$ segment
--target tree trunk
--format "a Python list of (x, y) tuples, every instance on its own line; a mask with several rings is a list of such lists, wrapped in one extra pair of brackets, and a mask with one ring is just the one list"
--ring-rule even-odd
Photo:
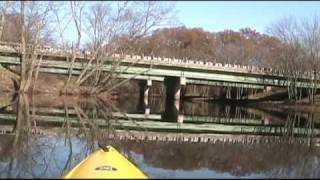
[(29, 69), (27, 75), (26, 73), (27, 77), (26, 82), (24, 88), (24, 92), (27, 92), (28, 91), (31, 84), (31, 82), (33, 74), (35, 63), (36, 58), (37, 60), (37, 54), (36, 56), (35, 52), (33, 52), (31, 66)]
[(24, 15), (24, 12), (25, 2), (23, 1), (20, 2), (21, 8), (20, 6), (21, 16), (21, 50), (20, 65), (21, 63), (20, 72), (20, 84), (19, 91), (23, 93), (24, 92), (24, 88), (26, 81), (26, 50), (25, 33)]
[(36, 88), (37, 81), (40, 67), (42, 62), (42, 56), (41, 56), (39, 61), (38, 62), (35, 74), (33, 88), (32, 86), (32, 91), (33, 93)]
[(2, 39), (2, 35), (4, 27), (5, 18), (5, 14), (3, 11), (1, 14), (0, 27), (0, 42)]

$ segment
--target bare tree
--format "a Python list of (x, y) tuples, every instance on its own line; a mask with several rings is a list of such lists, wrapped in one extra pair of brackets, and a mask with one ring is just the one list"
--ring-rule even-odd
[(310, 74), (311, 74), (312, 82), (312, 86), (309, 90), (309, 95), (310, 93), (309, 99), (311, 103), (314, 103), (314, 95), (317, 93), (316, 84), (319, 84), (320, 76), (320, 72), (319, 74), (320, 67), (319, 63), (320, 59), (320, 26), (319, 21), (320, 23), (320, 19), (319, 17), (315, 15), (312, 19), (305, 19), (301, 20), (300, 33), (301, 39), (301, 43), (303, 47), (305, 54), (306, 69), (307, 69), (312, 72)]
[(71, 1), (70, 4), (71, 11), (72, 17), (73, 20), (75, 25), (78, 37), (77, 39), (76, 48), (79, 49), (81, 41), (82, 33), (82, 15), (85, 5), (83, 2), (77, 1)]
[(319, 62), (320, 54), (320, 19), (318, 16), (314, 16), (311, 20), (305, 19), (302, 20), (301, 23), (300, 33), (302, 45), (306, 53), (308, 62), (308, 69), (312, 69), (317, 72), (320, 68)]
[(1, 2), (0, 3), (0, 40), (2, 40), (2, 36), (4, 27), (5, 25), (6, 17), (8, 13), (8, 11), (10, 7), (11, 3), (8, 1), (3, 1)]
[[(160, 2), (150, 2), (129, 3), (117, 4), (117, 10), (114, 16), (114, 24), (113, 22), (115, 28), (110, 35), (108, 39), (109, 40), (108, 47), (109, 54), (113, 53), (118, 50), (119, 46), (118, 41), (113, 41), (119, 37), (124, 36), (128, 37), (129, 41), (129, 49), (134, 47), (139, 40), (148, 35), (156, 28), (172, 23), (173, 15), (173, 6), (169, 6)], [(100, 81), (99, 82), (99, 86), (100, 87), (96, 88), (97, 92), (102, 92), (109, 91), (119, 86), (128, 80), (121, 81), (116, 84), (115, 78), (109, 74)], [(115, 67), (119, 65), (120, 61), (119, 60)], [(131, 66), (135, 64), (132, 62)], [(122, 70), (126, 72), (126, 69)], [(130, 68), (130, 66), (127, 67)]]
[(50, 22), (48, 17), (51, 10), (51, 4), (31, 3), (29, 9), (30, 7), (30, 13), (31, 15), (28, 25), (33, 33), (30, 35), (34, 36), (31, 39), (32, 48), (28, 54), (30, 54), (30, 58), (31, 64), (28, 73), (26, 85), (24, 89), (25, 93), (29, 88), (33, 77), (35, 77), (35, 82), (38, 74), (39, 68), (35, 69), (36, 65), (36, 61), (38, 61), (38, 68), (41, 64), (42, 56), (39, 56), (38, 47), (40, 47), (49, 41), (50, 35), (52, 32), (47, 29), (48, 23)]
[(26, 60), (26, 50), (25, 33), (25, 2), (23, 1), (21, 1), (20, 7), (21, 25), (21, 53), (20, 64), (21, 64), (20, 71), (20, 84), (19, 91), (22, 92), (24, 91), (26, 80)]
[[(298, 92), (295, 86), (297, 78), (300, 78), (304, 74), (308, 73), (308, 76), (311, 80), (310, 86), (308, 90), (310, 103), (314, 103), (314, 96), (316, 93), (316, 86), (319, 82), (320, 76), (318, 72), (320, 68), (319, 62), (320, 50), (320, 30), (319, 17), (316, 16), (312, 19), (302, 19), (298, 20), (292, 17), (286, 17), (278, 21), (270, 26), (269, 31), (270, 33), (282, 41), (283, 47), (280, 54), (279, 59), (280, 66), (278, 68), (286, 70), (289, 78), (288, 88), (289, 98), (291, 95), (297, 99)], [(289, 88), (292, 84), (293, 87)], [(300, 89), (300, 95), (301, 93), (301, 87)]]
[[(114, 84), (109, 82), (115, 82), (116, 70), (119, 66), (121, 59), (116, 61), (112, 61), (111, 73), (102, 72), (101, 66), (108, 60), (112, 60), (111, 55), (117, 52), (119, 46), (116, 40), (119, 37), (124, 35), (135, 41), (149, 34), (149, 32), (169, 19), (168, 16), (170, 15), (172, 7), (166, 7), (157, 2), (145, 2), (141, 3), (123, 2), (112, 3), (102, 2), (97, 2), (84, 4), (79, 2), (70, 2), (69, 15), (74, 23), (71, 25), (74, 25), (77, 32), (77, 41), (73, 48), (73, 52), (71, 56), (71, 64), (69, 70), (69, 76), (62, 94), (68, 92), (72, 93), (74, 89), (84, 90), (85, 93), (96, 94), (105, 90), (107, 86), (104, 85), (109, 84)], [(86, 56), (88, 60), (80, 74), (75, 80), (71, 82), (73, 65), (77, 58), (75, 52), (81, 53), (83, 55), (89, 55)], [(87, 49), (82, 49), (84, 44), (86, 44)], [(59, 15), (56, 15), (56, 19), (59, 19)], [(83, 42), (87, 43), (81, 43), (82, 38), (83, 36)], [(60, 23), (59, 27), (64, 27)]]
[[(63, 89), (63, 93), (69, 94), (68, 93), (68, 92), (70, 81), (72, 77), (72, 74), (74, 63), (76, 59), (76, 55), (80, 48), (80, 46), (82, 35), (82, 25), (83, 21), (82, 16), (83, 10), (84, 12), (85, 5), (83, 2), (73, 1), (70, 2), (71, 17), (73, 18), (71, 18), (74, 23), (77, 33), (77, 41), (75, 46), (74, 48), (73, 43), (72, 41), (72, 45), (71, 64), (69, 70), (69, 75), (64, 88)], [(76, 87), (71, 87), (71, 89), (74, 89)]]
[[(38, 2), (34, 1), (28, 2), (22, 2), (21, 0), (20, 5), (21, 29), (21, 56), (20, 83), (19, 92), (27, 92), (31, 84), (34, 74), (36, 63), (39, 57), (39, 47), (43, 45), (48, 39), (50, 32), (47, 28), (48, 27), (50, 11), (51, 11), (51, 2)], [(31, 33), (29, 34), (25, 33), (27, 28)], [(27, 37), (28, 34), (32, 37)]]
[(286, 17), (279, 20), (273, 24), (269, 27), (268, 31), (283, 42), (282, 52), (279, 57), (279, 64), (278, 69), (284, 69), (287, 76), (287, 83), (289, 99), (294, 98), (297, 100), (298, 94), (296, 85), (297, 79), (301, 77), (302, 73), (305, 69), (304, 52), (301, 43), (300, 39), (300, 35), (299, 22), (295, 18), (291, 17)]

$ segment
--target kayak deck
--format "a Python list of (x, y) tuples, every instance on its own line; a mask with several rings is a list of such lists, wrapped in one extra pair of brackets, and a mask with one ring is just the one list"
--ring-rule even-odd
[(72, 178), (113, 178), (111, 179), (120, 178), (149, 178), (145, 174), (114, 148), (112, 146), (108, 146), (106, 152), (101, 148), (90, 155), (82, 161), (68, 173), (63, 177), (67, 179)]

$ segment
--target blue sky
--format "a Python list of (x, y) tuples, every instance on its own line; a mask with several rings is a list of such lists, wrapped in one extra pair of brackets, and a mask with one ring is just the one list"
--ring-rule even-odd
[[(266, 33), (266, 27), (277, 20), (287, 16), (293, 16), (297, 18), (310, 18), (317, 14), (320, 18), (320, 2), (314, 1), (170, 1), (170, 4), (173, 3), (176, 11), (176, 15), (179, 25), (184, 25), (187, 27), (200, 27), (208, 31), (213, 32), (222, 31), (226, 29), (237, 31), (241, 28), (249, 27), (257, 30), (255, 31)], [(73, 26), (67, 29), (67, 35), (66, 39), (76, 41), (77, 34), (75, 32), (75, 28)], [(82, 41), (87, 41), (84, 33)]]
[(268, 25), (276, 20), (286, 16), (293, 16), (299, 18), (309, 18), (314, 16), (315, 14), (320, 15), (320, 1), (306, 1), (308, 2), (300, 1), (253, 1), (179, 1), (174, 4), (177, 11), (177, 17), (179, 21), (187, 27), (201, 27), (206, 30), (213, 32), (220, 31), (227, 29), (238, 30), (244, 27), (249, 27), (255, 29), (260, 32), (265, 32)]

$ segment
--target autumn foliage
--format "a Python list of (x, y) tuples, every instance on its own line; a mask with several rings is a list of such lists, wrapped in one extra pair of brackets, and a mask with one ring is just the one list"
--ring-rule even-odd
[(177, 58), (183, 59), (183, 58), (223, 63), (230, 63), (234, 64), (251, 65), (268, 66), (275, 63), (275, 58), (279, 55), (282, 44), (279, 40), (274, 37), (259, 33), (249, 28), (240, 29), (239, 31), (226, 30), (222, 32), (210, 32), (206, 31), (201, 28), (196, 28), (177, 27), (173, 28), (165, 28), (154, 31), (151, 35), (134, 42), (124, 37), (120, 40), (121, 45), (119, 51), (127, 53), (149, 55), (153, 56)]

